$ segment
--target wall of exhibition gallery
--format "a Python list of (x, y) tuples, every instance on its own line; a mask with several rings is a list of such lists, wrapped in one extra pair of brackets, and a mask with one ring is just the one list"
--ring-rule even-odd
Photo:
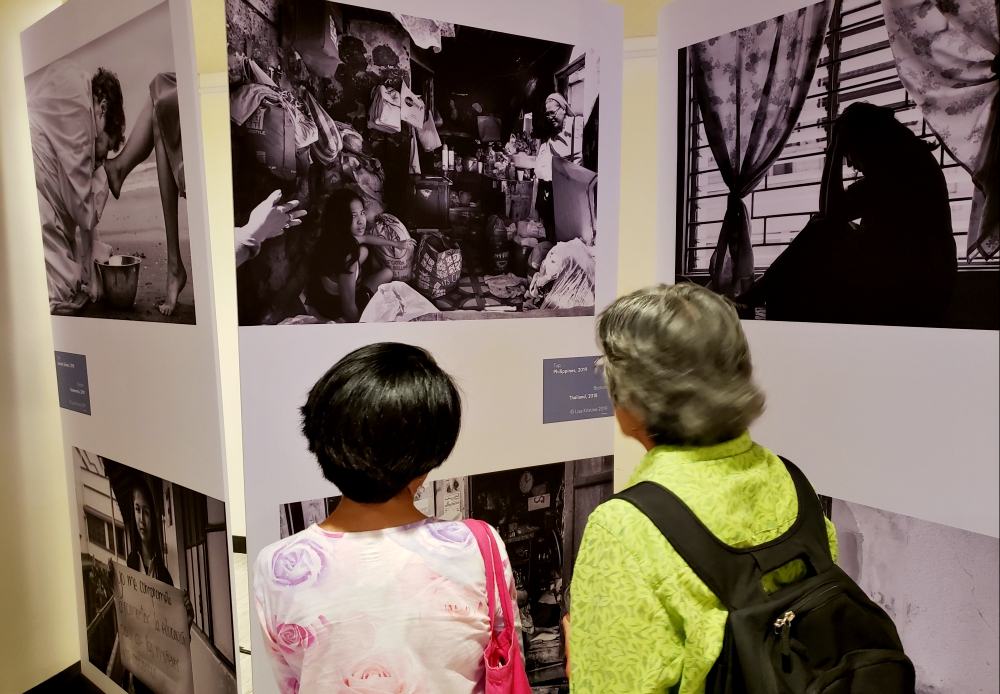
[[(20, 32), (59, 5), (57, 0), (0, 0), (0, 92), (6, 96), (0, 102), (0, 481), (0, 554), (7, 569), (0, 573), (0, 610), (4, 628), (0, 630), (0, 694), (20, 693), (75, 663), (80, 658), (65, 458), (53, 367), (53, 344), (33, 179), (20, 51)], [(654, 255), (644, 251), (654, 244), (655, 223), (656, 113), (656, 24), (657, 0), (625, 0), (624, 130), (622, 148), (622, 250), (619, 260), (619, 291), (629, 291), (654, 281)], [(228, 132), (216, 133), (219, 123), (229, 127), (223, 2), (193, 2), (205, 146), (228, 143)], [(234, 358), (223, 362), (223, 387), (231, 490), (242, 490), (238, 363)], [(237, 338), (235, 288), (230, 295), (218, 294), (220, 337), (220, 351), (235, 354)], [(229, 247), (232, 238), (220, 230), (232, 229), (232, 209), (225, 204), (209, 207), (214, 247)], [(216, 287), (236, 287), (230, 252), (214, 253)], [(642, 454), (637, 444), (618, 437), (614, 457), (632, 467)], [(206, 161), (226, 171), (208, 172), (207, 179), (229, 183), (229, 154), (207, 152)], [(233, 534), (244, 535), (242, 497), (231, 495)]]
[[(0, 694), (20, 693), (79, 660), (75, 578), (65, 461), (53, 369), (51, 320), (45, 309), (47, 296), (31, 167), (20, 51), (20, 32), (60, 4), (57, 0), (0, 0), (0, 152), (0, 529), (0, 553), (5, 568), (0, 577)], [(625, 45), (618, 293), (623, 293), (651, 283), (655, 280), (657, 213), (657, 11), (663, 3), (658, 0), (618, 0), (625, 8)], [(195, 39), (209, 185), (230, 186), (225, 24), (222, 0), (193, 0)], [(228, 191), (208, 189), (208, 199), (226, 202), (209, 205), (212, 240), (220, 354), (237, 354), (235, 279), (231, 256), (232, 210)], [(220, 360), (233, 534), (244, 535), (241, 422), (238, 359)], [(615, 433), (616, 486), (620, 488), (641, 456), (641, 447)], [(765, 422), (761, 432), (772, 435), (773, 426)]]

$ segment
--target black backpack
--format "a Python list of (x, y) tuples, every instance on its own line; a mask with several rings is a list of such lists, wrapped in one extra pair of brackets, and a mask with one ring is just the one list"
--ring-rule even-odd
[[(653, 482), (642, 482), (612, 497), (631, 502), (653, 522), (677, 552), (729, 611), (721, 654), (708, 675), (705, 694), (914, 694), (915, 671), (903, 648), (891, 618), (876, 604), (832, 561), (821, 503), (804, 475), (793, 464), (782, 458), (796, 486), (799, 510), (797, 520), (782, 536), (760, 546), (735, 549), (718, 540), (687, 506), (670, 491)], [(803, 559), (808, 570), (805, 578), (768, 595), (761, 585), (763, 575), (796, 559)]]

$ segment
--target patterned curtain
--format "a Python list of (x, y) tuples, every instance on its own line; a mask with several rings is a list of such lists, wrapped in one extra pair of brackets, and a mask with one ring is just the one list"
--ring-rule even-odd
[(1000, 48), (996, 0), (882, 0), (882, 7), (899, 76), (910, 95), (921, 109), (923, 117), (943, 142), (948, 151), (971, 175), (976, 186), (969, 229), (967, 258), (972, 259), (977, 253), (988, 258), (996, 254), (1000, 246), (997, 189), (997, 150), (1000, 140), (997, 133), (998, 89), (997, 65)]
[(692, 46), (690, 52), (695, 95), (701, 111), (709, 144), (730, 193), (718, 241), (710, 266), (713, 289), (724, 294), (737, 295), (748, 289), (754, 279), (754, 260), (750, 236), (750, 218), (742, 199), (751, 193), (780, 154), (797, 120), (805, 101), (825, 37), (832, 0), (825, 1)]

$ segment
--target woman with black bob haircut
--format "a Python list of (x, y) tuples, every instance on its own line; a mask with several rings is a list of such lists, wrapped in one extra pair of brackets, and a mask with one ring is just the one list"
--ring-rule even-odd
[(421, 479), (445, 461), (457, 441), (461, 422), (461, 400), (456, 385), (425, 350), (404, 344), (379, 343), (356, 350), (337, 363), (313, 387), (302, 409), (303, 432), (327, 479), (336, 485), (346, 499), (363, 505), (389, 502), (414, 480)]
[[(314, 385), (302, 410), (302, 430), (327, 480), (336, 485), (343, 497), (326, 520), (263, 549), (254, 566), (255, 600), (267, 649), (281, 691), (306, 693), (349, 690), (424, 691), (445, 694), (472, 694), (483, 689), (483, 655), (491, 633), (484, 565), (476, 539), (465, 524), (425, 517), (414, 505), (414, 496), (431, 472), (445, 461), (455, 446), (461, 426), (461, 396), (452, 378), (422, 348), (396, 343), (378, 343), (357, 349), (340, 360)], [(516, 598), (515, 586), (503, 544), (494, 530), (512, 600)]]

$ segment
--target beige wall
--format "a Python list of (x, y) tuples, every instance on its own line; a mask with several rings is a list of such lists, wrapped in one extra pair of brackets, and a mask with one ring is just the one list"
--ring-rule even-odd
[[(57, 0), (0, 0), (0, 156), (0, 564), (0, 694), (19, 694), (79, 660), (75, 582), (68, 493), (53, 364), (53, 347), (28, 137), (19, 40), (20, 31), (60, 4)], [(621, 226), (620, 231), (619, 290), (627, 291), (651, 282), (654, 274), (652, 248), (655, 226), (656, 40), (640, 39), (626, 42)], [(236, 354), (235, 291), (220, 291), (235, 286), (234, 270), (230, 261), (232, 216), (228, 150), (228, 109), (223, 2), (199, 0), (193, 4), (208, 179), (220, 184), (211, 191), (210, 219), (216, 258), (224, 260), (215, 264), (222, 354)], [(230, 472), (233, 533), (244, 534), (238, 373), (236, 359), (221, 360)], [(626, 0), (626, 36), (649, 36), (655, 33), (658, 0)], [(643, 453), (640, 446), (619, 436), (615, 445), (618, 488)]]
[[(626, 38), (623, 83), (623, 113), (621, 203), (619, 225), (618, 294), (623, 294), (653, 283), (655, 276), (655, 260), (657, 145), (657, 75), (656, 38), (651, 36), (644, 38)], [(615, 491), (625, 488), (629, 475), (645, 452), (635, 440), (625, 438), (616, 425), (615, 432)], [(628, 33), (630, 10), (626, 8), (626, 33)]]
[(30, 149), (21, 63), (19, 31), (59, 5), (58, 0), (0, 0), (0, 207), (0, 567), (0, 694), (18, 694), (79, 660), (75, 582), (70, 526), (70, 505), (56, 391), (52, 337)]
[(648, 37), (657, 35), (657, 19), (659, 10), (668, 0), (611, 0), (624, 7), (624, 34), (626, 38)]

